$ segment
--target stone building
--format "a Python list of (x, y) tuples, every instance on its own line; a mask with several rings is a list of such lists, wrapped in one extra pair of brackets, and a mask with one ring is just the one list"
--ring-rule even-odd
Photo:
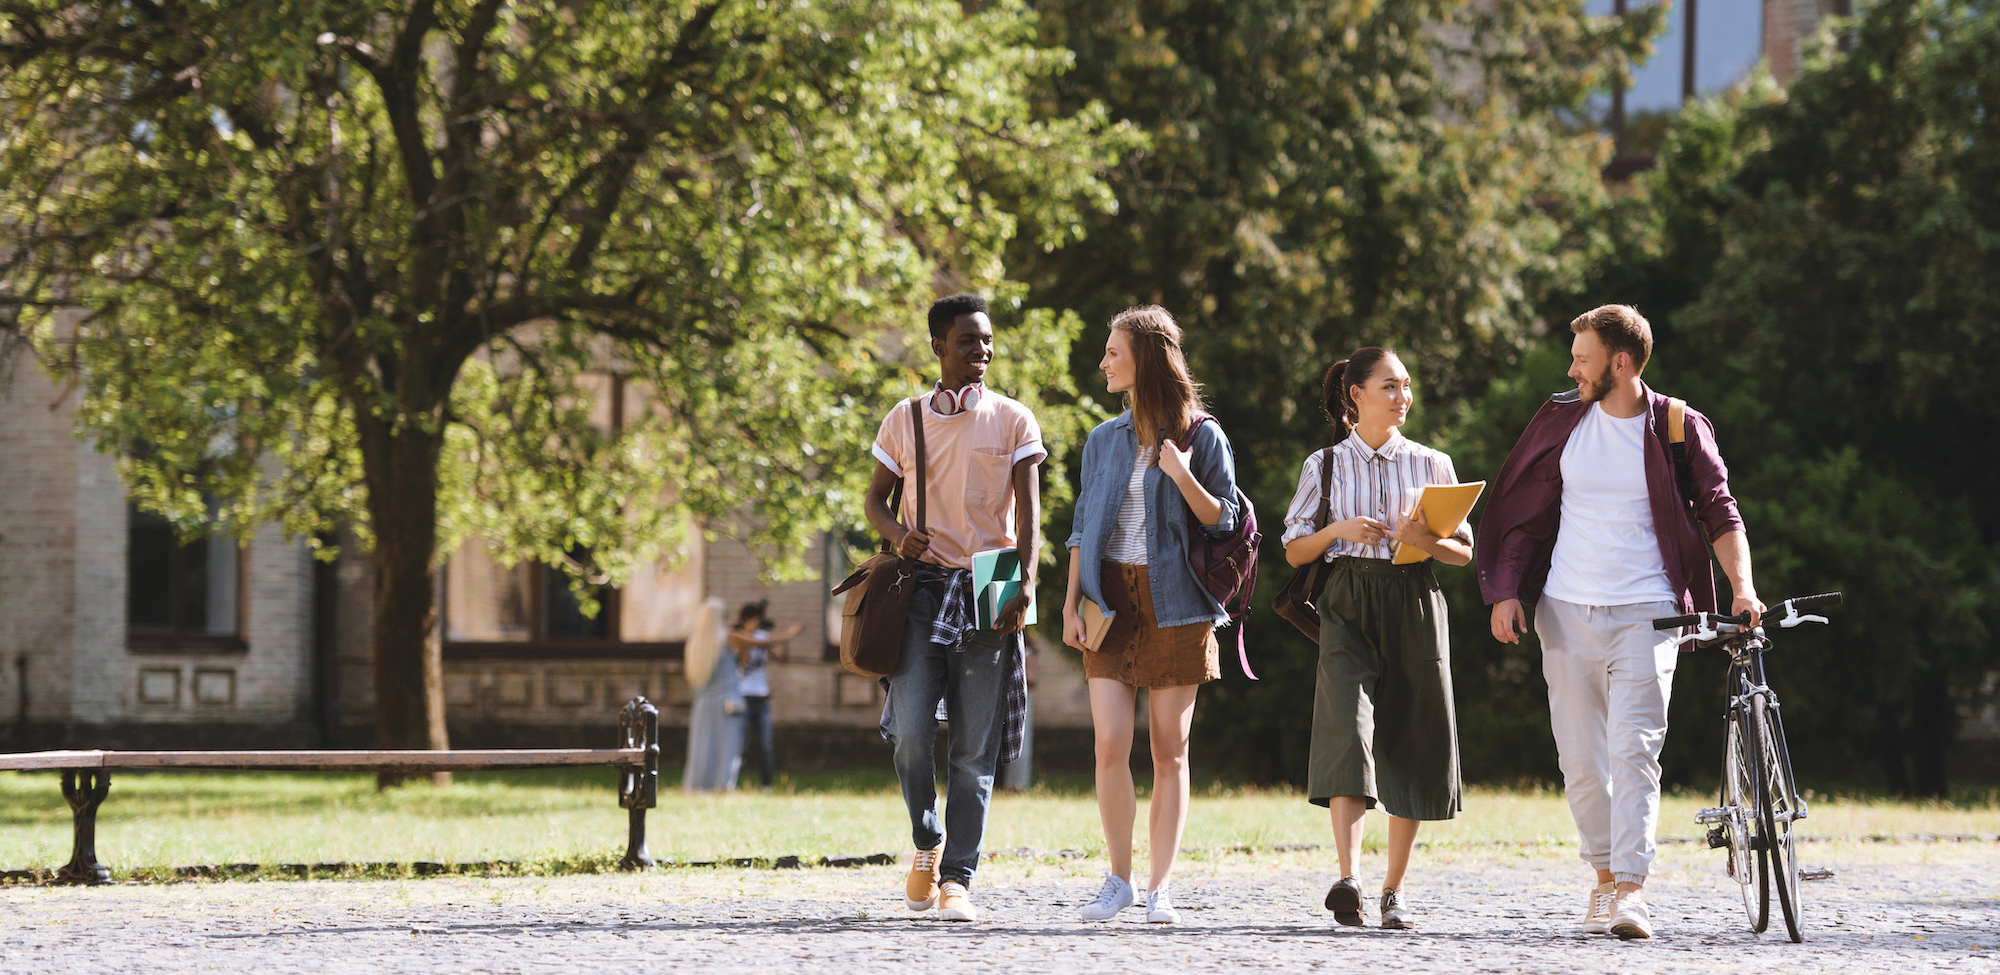
[[(371, 737), (370, 562), (351, 545), (335, 563), (321, 563), (269, 525), (244, 545), (216, 537), (180, 545), (164, 522), (134, 510), (109, 458), (72, 434), (78, 395), (21, 358), (0, 381), (0, 747), (290, 747), (367, 745)], [(602, 614), (585, 619), (558, 573), (539, 565), (498, 566), (474, 543), (453, 554), (443, 581), (447, 707), (454, 745), (583, 745), (609, 741), (619, 705), (637, 693), (661, 704), (669, 764), (678, 764), (690, 699), (679, 657), (697, 606), (712, 594), (731, 608), (767, 598), (772, 619), (803, 625), (771, 672), (781, 768), (886, 767), (887, 746), (876, 733), (881, 694), (875, 682), (843, 672), (827, 642), (831, 597), (822, 581), (767, 584), (746, 547), (724, 539), (696, 543), (681, 565), (642, 571), (621, 591), (604, 593)], [(1089, 768), (1089, 711), (1075, 653), (1043, 650), (1035, 694), (1039, 754), (1075, 772)], [(821, 544), (806, 558), (837, 580), (846, 570)]]

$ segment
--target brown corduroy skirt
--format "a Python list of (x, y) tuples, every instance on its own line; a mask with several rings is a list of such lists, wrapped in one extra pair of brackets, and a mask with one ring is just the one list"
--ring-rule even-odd
[(1098, 650), (1083, 652), (1085, 677), (1116, 680), (1135, 687), (1169, 687), (1195, 685), (1220, 678), (1215, 627), (1205, 622), (1162, 628), (1156, 621), (1147, 568), (1107, 561), (1101, 563), (1100, 590), (1114, 618)]

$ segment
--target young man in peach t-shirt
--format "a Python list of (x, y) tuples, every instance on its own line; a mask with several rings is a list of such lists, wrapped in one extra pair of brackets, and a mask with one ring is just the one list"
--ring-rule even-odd
[[(897, 405), (884, 421), (872, 451), (877, 460), (866, 501), (867, 519), (905, 558), (921, 559), (918, 590), (911, 600), (899, 663), (889, 678), (881, 730), (894, 746), (894, 761), (911, 821), (915, 853), (906, 884), (905, 905), (916, 912), (937, 908), (943, 920), (976, 920), (978, 913), (967, 892), (978, 862), (997, 765), (1018, 758), (1027, 694), (1021, 628), (1035, 579), (1039, 530), (1039, 464), (1046, 454), (1035, 418), (1025, 405), (982, 387), (995, 339), (984, 298), (960, 293), (940, 299), (929, 309), (929, 328), (942, 379), (932, 391)], [(977, 628), (970, 569), (973, 554), (999, 548), (1016, 548), (1024, 574), (1022, 594), (1003, 606), (992, 629)], [(950, 722), (947, 802), (942, 823), (938, 812), (933, 751), (941, 702)], [(925, 448), (926, 517), (923, 531), (916, 530), (916, 461), (911, 409), (921, 410)], [(887, 499), (898, 480), (906, 480), (900, 511), (891, 511)]]

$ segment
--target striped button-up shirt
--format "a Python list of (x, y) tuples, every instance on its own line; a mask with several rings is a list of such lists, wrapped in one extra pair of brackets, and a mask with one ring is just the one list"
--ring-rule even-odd
[[(1315, 453), (1305, 460), (1296, 492), (1285, 519), (1284, 544), (1315, 533), (1323, 463), (1332, 463), (1328, 524), (1366, 515), (1393, 527), (1415, 504), (1420, 490), (1430, 484), (1458, 484), (1452, 461), (1447, 454), (1411, 441), (1395, 431), (1380, 449), (1370, 449), (1358, 434), (1352, 434), (1338, 444)], [(1396, 543), (1389, 539), (1366, 545), (1341, 539), (1330, 544), (1323, 557), (1329, 561), (1341, 555), (1390, 560)], [(1469, 544), (1473, 540), (1468, 526), (1462, 525), (1454, 537)]]

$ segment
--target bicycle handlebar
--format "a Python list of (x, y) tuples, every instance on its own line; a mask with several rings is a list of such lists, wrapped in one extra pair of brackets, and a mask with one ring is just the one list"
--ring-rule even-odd
[[(1768, 608), (1765, 615), (1781, 619), (1781, 625), (1788, 627), (1802, 621), (1826, 622), (1823, 618), (1799, 616), (1798, 611), (1818, 606), (1838, 605), (1843, 598), (1840, 592), (1831, 592), (1787, 599)], [(1723, 625), (1746, 626), (1751, 615), (1747, 612), (1728, 616), (1714, 613), (1701, 613), (1653, 620), (1655, 630), (1670, 630), (1693, 626), (1712, 634), (1714, 627)]]

